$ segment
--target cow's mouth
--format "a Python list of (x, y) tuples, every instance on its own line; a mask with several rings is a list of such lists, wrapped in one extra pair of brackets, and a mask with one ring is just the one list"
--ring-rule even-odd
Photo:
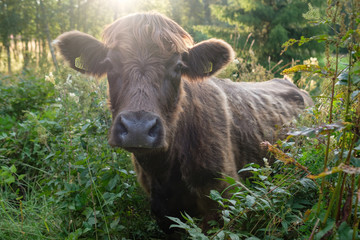
[(156, 146), (152, 147), (138, 146), (122, 146), (120, 142), (116, 143), (111, 137), (108, 142), (110, 146), (114, 148), (120, 148), (125, 150), (131, 153), (138, 154), (148, 154), (154, 152), (154, 153), (166, 151), (166, 148), (167, 144), (160, 144)]
[(146, 154), (158, 152), (164, 151), (164, 148), (145, 148), (135, 147), (132, 147), (128, 148), (122, 148), (125, 150), (134, 154)]

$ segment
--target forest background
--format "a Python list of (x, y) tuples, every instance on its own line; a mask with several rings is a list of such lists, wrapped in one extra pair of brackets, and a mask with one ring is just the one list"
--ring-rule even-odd
[(212, 223), (213, 228), (205, 234), (198, 226), (198, 221), (184, 214), (184, 219), (173, 219), (175, 228), (184, 229), (184, 238), (207, 239), (358, 239), (360, 183), (359, 100), (360, 74), (360, 2), (352, 0), (333, 1), (317, 0), (148, 0), (0, 0), (0, 219), (0, 239), (161, 239), (165, 237), (157, 227), (150, 214), (148, 200), (138, 185), (131, 166), (129, 152), (108, 147), (106, 139), (111, 120), (107, 102), (107, 80), (83, 76), (64, 66), (52, 45), (52, 41), (61, 33), (74, 29), (88, 33), (100, 39), (103, 28), (118, 18), (138, 11), (158, 11), (172, 18), (188, 31), (197, 42), (213, 37), (223, 39), (232, 45), (237, 54), (236, 60), (219, 75), (237, 81), (262, 81), (285, 75), (300, 87), (310, 92), (316, 105), (288, 127), (288, 138), (273, 145), (266, 144), (278, 161), (273, 166), (259, 166), (252, 164), (243, 169), (252, 173), (251, 181), (237, 182), (232, 179), (224, 179), (234, 187), (232, 199), (223, 199), (220, 193), (212, 191), (209, 197), (219, 202), (224, 225)]
[[(250, 47), (257, 61), (263, 65), (272, 67), (281, 60), (287, 63), (292, 60), (303, 60), (311, 57), (315, 57), (324, 51), (324, 46), (315, 42), (309, 44), (305, 47), (291, 49), (280, 56), (282, 44), (291, 38), (298, 39), (302, 36), (311, 36), (325, 31), (324, 26), (311, 24), (302, 15), (310, 9), (319, 8), (325, 10), (326, 2), (322, 0), (311, 1), (311, 4), (304, 0), (284, 1), (263, 1), (191, 0), (182, 1), (178, 0), (157, 1), (131, 0), (110, 0), (106, 1), (94, 0), (49, 0), (45, 1), (21, 0), (0, 1), (0, 23), (1, 49), (2, 59), (0, 68), (4, 72), (7, 67), (7, 72), (17, 71), (21, 68), (26, 68), (34, 64), (41, 67), (49, 67), (49, 56), (52, 51), (50, 42), (63, 32), (76, 29), (100, 38), (104, 27), (120, 17), (137, 11), (158, 11), (170, 17), (187, 30), (197, 42), (213, 37), (224, 39), (231, 44), (240, 58)], [(53, 65), (57, 65), (56, 60), (53, 58)]]

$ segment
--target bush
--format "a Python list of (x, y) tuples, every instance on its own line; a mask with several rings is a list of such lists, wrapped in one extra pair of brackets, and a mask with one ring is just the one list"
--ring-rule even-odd
[[(27, 74), (26, 76), (18, 75), (19, 76), (4, 77), (0, 82), (0, 115), (5, 115), (5, 118), (9, 118), (13, 117), (17, 120), (21, 119), (24, 115), (24, 111), (38, 111), (47, 104), (49, 104), (54, 101), (54, 88), (52, 84), (48, 82), (43, 78), (38, 78), (32, 75)], [(4, 82), (10, 82), (12, 85), (6, 84), (1, 84)]]
[[(1, 196), (5, 215), (4, 224), (16, 223), (13, 228), (6, 229), (2, 224), (2, 239), (10, 239), (12, 235), (20, 239), (35, 235), (42, 239), (49, 237), (64, 239), (93, 238), (118, 239), (126, 238), (139, 239), (149, 238), (149, 236), (162, 236), (155, 223), (150, 217), (148, 200), (137, 184), (135, 174), (131, 166), (129, 153), (122, 150), (114, 150), (107, 145), (107, 132), (110, 126), (111, 118), (107, 103), (106, 81), (97, 82), (92, 78), (83, 77), (77, 74), (66, 74), (61, 72), (55, 76), (51, 74), (42, 79), (31, 76), (21, 76), (21, 81), (11, 86), (1, 86), (0, 98), (8, 100), (0, 109), (7, 114), (1, 115), (0, 122), (6, 123), (0, 138), (0, 163), (3, 169), (0, 173)], [(30, 228), (35, 221), (41, 222), (38, 228)], [(20, 97), (23, 92), (28, 93), (28, 98)], [(39, 215), (38, 210), (42, 204), (43, 213)], [(34, 88), (39, 94), (35, 95)], [(17, 169), (13, 173), (11, 169)], [(42, 200), (36, 203), (36, 199)]]
[(316, 183), (306, 177), (306, 173), (300, 169), (285, 165), (281, 161), (277, 161), (271, 168), (266, 162), (265, 168), (255, 164), (248, 164), (241, 172), (248, 171), (253, 175), (243, 183), (238, 182), (231, 178), (224, 179), (229, 185), (227, 192), (232, 197), (228, 198), (223, 197), (223, 193), (212, 190), (210, 196), (212, 199), (218, 202), (221, 209), (220, 215), (222, 216), (223, 226), (216, 222), (212, 223), (213, 229), (203, 234), (196, 224), (196, 221), (188, 216), (184, 216), (185, 222), (178, 219), (173, 219), (175, 223), (173, 227), (186, 229), (192, 239), (298, 239), (312, 231), (306, 228), (300, 228), (303, 224), (304, 212), (312, 207), (316, 203), (317, 189)]

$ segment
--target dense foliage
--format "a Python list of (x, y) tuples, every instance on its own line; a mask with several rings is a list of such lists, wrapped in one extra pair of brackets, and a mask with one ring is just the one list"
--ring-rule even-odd
[[(4, 57), (0, 63), (0, 70), (10, 72), (14, 70), (25, 69), (32, 66), (40, 66), (45, 69), (53, 66), (57, 67), (57, 60), (50, 42), (63, 32), (76, 29), (100, 38), (102, 29), (116, 19), (127, 14), (139, 11), (149, 11), (154, 10), (165, 14), (173, 19), (186, 29), (194, 38), (196, 42), (212, 37), (224, 39), (229, 42), (241, 57), (245, 57), (248, 53), (244, 49), (250, 47), (258, 60), (263, 66), (273, 66), (280, 61), (301, 60), (314, 56), (323, 49), (323, 45), (312, 43), (305, 48), (291, 49), (280, 57), (281, 44), (291, 38), (299, 38), (303, 35), (309, 35), (323, 31), (322, 27), (311, 25), (302, 17), (303, 13), (314, 6), (323, 9), (325, 5), (323, 0), (310, 1), (306, 0), (285, 1), (217, 0), (125, 0), (87, 0), (83, 1), (77, 0), (0, 0), (0, 55)], [(52, 56), (52, 61), (48, 60), (49, 49)]]
[(301, 36), (318, 34), (324, 32), (324, 28), (320, 25), (315, 26), (303, 18), (302, 14), (308, 10), (308, 8), (318, 7), (322, 9), (325, 2), (321, 0), (313, 1), (309, 2), (301, 0), (289, 1), (273, 1), (251, 0), (235, 0), (230, 1), (226, 4), (214, 4), (212, 8), (216, 21), (216, 25), (198, 26), (195, 28), (206, 33), (210, 36), (223, 38), (228, 40), (238, 52), (239, 56), (244, 56), (243, 51), (244, 45), (249, 44), (257, 57), (259, 62), (264, 65), (270, 64), (272, 66), (281, 60), (287, 62), (293, 59), (298, 60), (303, 60), (308, 58), (317, 56), (323, 50), (323, 46), (315, 42), (301, 48), (291, 49), (281, 56), (280, 55), (282, 43), (286, 42), (291, 38), (300, 38)]
[(150, 217), (149, 207), (143, 193), (138, 187), (128, 154), (124, 151), (111, 149), (107, 143), (107, 133), (111, 119), (107, 106), (106, 81), (97, 82), (92, 78), (85, 78), (75, 74), (58, 73), (56, 77), (51, 74), (42, 79), (28, 74), (10, 77), (2, 80), (13, 84), (3, 84), (0, 89), (1, 102), (0, 107), (1, 116), (0, 155), (0, 214), (2, 218), (0, 225), (0, 239), (55, 239), (100, 238), (111, 239), (132, 238), (142, 239), (152, 235), (161, 237), (154, 222)]

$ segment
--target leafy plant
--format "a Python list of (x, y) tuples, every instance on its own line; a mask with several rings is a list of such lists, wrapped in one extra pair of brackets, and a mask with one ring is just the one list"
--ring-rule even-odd
[[(150, 216), (148, 201), (138, 185), (131, 166), (129, 154), (122, 150), (113, 150), (107, 143), (107, 134), (111, 119), (107, 104), (106, 82), (84, 77), (77, 74), (67, 74), (60, 72), (56, 75), (50, 74), (31, 83), (35, 77), (21, 76), (22, 80), (21, 85), (3, 86), (3, 89), (12, 89), (16, 91), (27, 92), (37, 82), (43, 82), (37, 86), (40, 92), (52, 89), (52, 95), (46, 95), (46, 101), (40, 101), (40, 96), (26, 99), (26, 103), (21, 103), (20, 94), (9, 95), (7, 91), (0, 91), (2, 97), (7, 98), (9, 104), (16, 101), (20, 102), (21, 115), (14, 111), (7, 111), (7, 115), (1, 115), (1, 121), (9, 123), (0, 136), (0, 183), (4, 183), (1, 198), (3, 213), (7, 213), (6, 223), (15, 222), (17, 234), (12, 234), (13, 228), (6, 229), (1, 225), (2, 238), (7, 239), (12, 235), (19, 239), (32, 236), (44, 239), (51, 237), (66, 239), (93, 238), (102, 239), (116, 239), (129, 238), (142, 239), (151, 236), (163, 236)], [(41, 206), (46, 206), (41, 215), (47, 218), (33, 217)], [(30, 225), (34, 223), (36, 219), (45, 223), (37, 228), (31, 229)], [(2, 109), (9, 109), (10, 104)], [(56, 222), (48, 222), (52, 218)], [(36, 199), (42, 199), (37, 204)]]
[(249, 164), (239, 172), (251, 172), (252, 176), (244, 183), (236, 181), (229, 177), (224, 179), (229, 185), (228, 189), (222, 193), (212, 190), (210, 194), (210, 198), (218, 202), (222, 209), (220, 213), (223, 224), (213, 222), (213, 229), (204, 234), (194, 223), (194, 220), (186, 215), (184, 217), (185, 223), (178, 219), (170, 218), (177, 223), (173, 226), (184, 229), (189, 233), (190, 238), (195, 239), (295, 239), (301, 237), (306, 230), (298, 230), (303, 223), (303, 212), (308, 209), (315, 203), (317, 187), (315, 183), (306, 177), (306, 172), (293, 166), (288, 165), (284, 165), (281, 161), (277, 161), (271, 168), (268, 164), (264, 167), (254, 164)]
[[(323, 172), (316, 177), (321, 179), (320, 196), (313, 219), (314, 230), (309, 238), (334, 238), (335, 236), (357, 238), (358, 214), (358, 207), (357, 188), (359, 178), (357, 168), (359, 159), (355, 149), (359, 143), (359, 87), (359, 76), (360, 72), (358, 68), (360, 55), (359, 34), (357, 28), (360, 22), (359, 2), (355, 1), (329, 1), (325, 19), (314, 19), (319, 23), (329, 25), (333, 31), (329, 34), (294, 40), (285, 44), (285, 48), (295, 43), (302, 44), (312, 40), (325, 41), (327, 49), (325, 53), (326, 57), (325, 66), (319, 66), (315, 69), (308, 69), (307, 71), (321, 75), (328, 88), (321, 102), (328, 111), (324, 111), (327, 115), (325, 120), (330, 125), (337, 121), (343, 122), (344, 126), (340, 131), (332, 131), (328, 129), (325, 134), (326, 138), (324, 143), (325, 151), (323, 165)], [(346, 52), (348, 62), (343, 64), (340, 58), (340, 52)], [(290, 72), (302, 70), (296, 66), (286, 71)], [(336, 177), (324, 178), (331, 174), (337, 174)], [(329, 166), (333, 166), (332, 171), (327, 171)], [(330, 54), (333, 49), (334, 57)], [(345, 170), (352, 169), (352, 171)]]

